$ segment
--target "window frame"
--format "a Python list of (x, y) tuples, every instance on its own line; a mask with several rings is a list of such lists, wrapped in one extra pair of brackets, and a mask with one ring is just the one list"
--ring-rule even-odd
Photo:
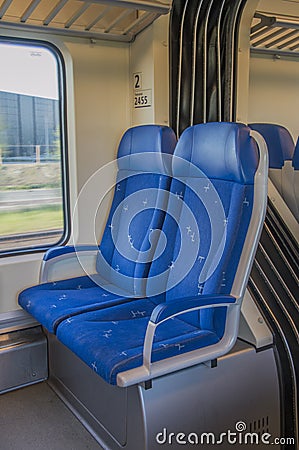
[(62, 201), (63, 225), (63, 229), (61, 237), (58, 241), (52, 244), (46, 244), (17, 248), (0, 250), (0, 258), (11, 256), (16, 256), (24, 254), (31, 254), (44, 252), (53, 247), (65, 245), (69, 239), (71, 234), (70, 190), (69, 165), (68, 132), (67, 113), (67, 96), (66, 73), (66, 67), (63, 55), (60, 49), (53, 43), (40, 39), (35, 39), (0, 35), (0, 43), (8, 43), (13, 45), (37, 47), (37, 49), (42, 47), (51, 52), (57, 63), (57, 76), (59, 99), (59, 115), (60, 137), (61, 146), (60, 151), (61, 177)]

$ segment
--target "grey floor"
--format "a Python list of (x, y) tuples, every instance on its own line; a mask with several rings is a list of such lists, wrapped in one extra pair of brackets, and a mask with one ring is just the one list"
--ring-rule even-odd
[(0, 450), (79, 450), (83, 449), (94, 450), (103, 450), (99, 445), (51, 389), (46, 382), (37, 384), (0, 395)]

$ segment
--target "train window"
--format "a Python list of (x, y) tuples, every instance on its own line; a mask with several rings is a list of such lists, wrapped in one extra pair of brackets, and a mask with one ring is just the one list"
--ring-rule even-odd
[(30, 42), (0, 40), (0, 58), (1, 62), (0, 81), (0, 254), (27, 250), (42, 249), (61, 242), (65, 239), (67, 226), (66, 201), (64, 193), (65, 173), (65, 149), (63, 123), (63, 81), (62, 60), (59, 53), (46, 44), (42, 45)]

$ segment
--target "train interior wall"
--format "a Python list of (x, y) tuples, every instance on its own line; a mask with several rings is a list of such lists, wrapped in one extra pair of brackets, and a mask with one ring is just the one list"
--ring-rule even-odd
[[(148, 28), (137, 36), (136, 40), (129, 44), (69, 37), (55, 37), (42, 34), (10, 31), (3, 31), (3, 34), (40, 39), (48, 39), (62, 49), (66, 61), (68, 130), (71, 214), (74, 210), (78, 192), (96, 170), (115, 158), (117, 145), (124, 130), (133, 125), (148, 123), (168, 124), (169, 118), (169, 104), (168, 25), (169, 16), (162, 16)], [(248, 2), (243, 15), (240, 34), (239, 65), (236, 120), (244, 122), (265, 121), (280, 123), (286, 126), (296, 139), (298, 132), (299, 87), (298, 82), (299, 68), (298, 59), (282, 59), (253, 55), (249, 59), (249, 46), (248, 31), (255, 9), (288, 15), (296, 15), (297, 2), (261, 0)], [(42, 253), (31, 254), (2, 258), (0, 262), (0, 313), (3, 320), (13, 311), (18, 309), (16, 298), (19, 291), (38, 282), (40, 264), (42, 259)], [(151, 97), (151, 106), (140, 108), (134, 108), (134, 74), (141, 74), (141, 91), (149, 92)], [(74, 217), (76, 238), (77, 242), (86, 242), (88, 238), (85, 233), (86, 225), (86, 203), (78, 207), (79, 217)], [(98, 215), (97, 231), (99, 239), (106, 217), (105, 212), (110, 201), (109, 194), (104, 202)]]
[[(124, 131), (130, 126), (147, 123), (168, 124), (168, 16), (162, 16), (145, 30), (131, 44), (69, 37), (55, 37), (43, 34), (4, 30), (3, 35), (49, 40), (61, 50), (65, 60), (66, 69), (69, 172), (69, 183), (72, 224), (76, 242), (87, 243), (89, 238), (85, 232), (88, 205), (79, 203), (79, 207), (75, 208), (78, 192), (95, 172), (104, 165), (115, 159), (118, 143)], [(44, 253), (33, 253), (7, 257), (0, 259), (0, 321), (4, 323), (18, 309), (17, 300), (18, 293), (24, 288), (38, 283), (40, 266)], [(142, 108), (134, 108), (134, 76), (137, 72), (140, 76), (139, 92), (145, 90), (150, 96), (150, 106)], [(109, 193), (105, 198), (97, 216), (97, 234), (100, 239), (110, 199)], [(73, 235), (70, 236), (69, 243), (73, 243)], [(91, 195), (97, 196), (97, 191)], [(75, 209), (78, 214), (74, 214)]]
[(288, 20), (292, 19), (298, 22), (298, 1), (272, 0), (262, 0), (260, 1), (249, 1), (245, 7), (242, 18), (240, 33), (240, 41), (238, 59), (239, 70), (237, 84), (237, 120), (247, 123), (258, 122), (268, 122), (284, 125), (291, 133), (295, 142), (299, 133), (298, 119), (299, 99), (299, 64), (298, 53), (291, 57), (269, 54), (256, 54), (250, 51), (250, 45), (248, 29), (251, 25), (252, 18), (255, 10), (268, 15), (280, 15)]
[[(249, 122), (271, 122), (280, 124), (286, 126), (296, 140), (299, 133), (298, 117), (299, 103), (299, 62), (298, 55), (291, 57), (286, 57), (271, 55), (255, 55), (253, 52), (250, 59), (248, 119)], [(275, 15), (280, 14), (284, 16), (298, 17), (299, 4), (296, 2), (261, 0), (256, 8), (260, 11)]]
[[(298, 60), (293, 59), (285, 60), (277, 59), (270, 55), (267, 57), (263, 57), (256, 55), (251, 56), (250, 73), (249, 96), (249, 101), (248, 122), (267, 122), (280, 124), (286, 126), (292, 135), (295, 142), (299, 132), (298, 118), (299, 102), (299, 65)], [(281, 82), (282, 78), (287, 81), (282, 86)]]

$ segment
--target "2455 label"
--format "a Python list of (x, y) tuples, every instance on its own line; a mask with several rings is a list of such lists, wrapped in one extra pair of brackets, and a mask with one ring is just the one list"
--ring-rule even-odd
[(134, 93), (134, 108), (139, 108), (150, 107), (152, 104), (152, 90), (150, 89), (146, 89), (148, 90), (139, 91)]

